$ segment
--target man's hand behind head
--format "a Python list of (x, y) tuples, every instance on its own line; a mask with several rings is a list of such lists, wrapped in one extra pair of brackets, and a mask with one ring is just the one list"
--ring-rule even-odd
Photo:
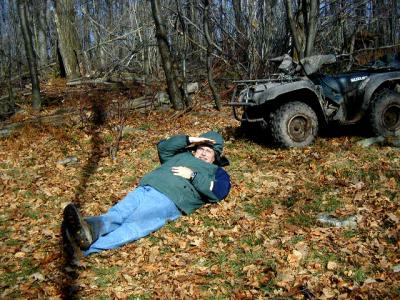
[(193, 145), (208, 144), (213, 145), (211, 144), (215, 144), (215, 142), (214, 140), (202, 137), (189, 137), (189, 143)]

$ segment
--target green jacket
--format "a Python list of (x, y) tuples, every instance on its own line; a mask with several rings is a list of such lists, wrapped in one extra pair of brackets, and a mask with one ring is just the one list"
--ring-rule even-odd
[[(148, 185), (154, 188), (171, 199), (180, 210), (188, 215), (206, 203), (211, 202), (217, 202), (226, 197), (230, 189), (230, 182), (229, 175), (219, 166), (205, 162), (197, 158), (186, 148), (188, 145), (188, 137), (184, 135), (178, 135), (162, 141), (157, 146), (158, 152), (161, 163), (159, 167), (143, 177), (140, 182), (141, 186)], [(182, 166), (190, 168), (197, 173), (192, 181), (179, 176), (174, 175), (170, 169), (175, 166)]]

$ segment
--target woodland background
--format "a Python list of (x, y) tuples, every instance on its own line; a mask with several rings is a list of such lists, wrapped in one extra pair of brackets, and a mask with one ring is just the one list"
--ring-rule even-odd
[[(400, 4), (396, 1), (239, 0), (231, 1), (144, 1), (0, 0), (0, 102), (1, 106), (0, 151), (0, 297), (7, 299), (66, 299), (77, 298), (100, 299), (266, 299), (395, 299), (400, 297), (400, 158), (398, 149), (382, 145), (363, 148), (356, 143), (366, 135), (361, 128), (348, 128), (319, 137), (314, 145), (301, 149), (276, 149), (259, 139), (247, 139), (226, 105), (233, 87), (232, 80), (262, 77), (277, 70), (270, 59), (287, 53), (296, 59), (313, 54), (335, 53), (341, 60), (340, 67), (347, 69), (399, 50), (399, 26)], [(118, 249), (75, 261), (64, 255), (60, 230), (63, 209), (70, 201), (79, 204), (84, 215), (101, 214), (138, 184), (139, 179), (159, 164), (155, 146), (158, 141), (174, 134), (197, 135), (210, 129), (219, 130), (226, 140), (225, 153), (231, 163), (227, 168), (232, 180), (232, 190), (228, 198), (217, 205), (207, 205), (192, 215), (183, 217), (148, 237)], [(318, 221), (322, 214), (341, 224), (337, 227)], [(189, 83), (197, 83), (198, 87), (188, 92)]]
[(399, 35), (399, 4), (397, 0), (365, 0), (343, 1), (304, 0), (300, 1), (279, 0), (163, 1), (158, 0), (144, 1), (126, 1), (20, 0), (16, 1), (2, 0), (0, 4), (0, 59), (1, 96), (7, 96), (9, 105), (18, 100), (17, 89), (25, 86), (24, 78), (30, 75), (32, 84), (32, 105), (37, 109), (41, 106), (40, 91), (40, 80), (57, 76), (73, 80), (85, 78), (100, 78), (107, 80), (114, 75), (132, 83), (138, 81), (145, 83), (166, 79), (168, 93), (174, 108), (179, 109), (190, 106), (191, 101), (186, 92), (186, 86), (189, 82), (207, 80), (216, 106), (221, 107), (220, 84), (228, 80), (244, 78), (251, 79), (264, 76), (274, 71), (274, 67), (268, 60), (286, 53), (297, 59), (314, 54), (334, 53), (345, 60), (348, 68), (380, 56), (385, 52), (398, 51)]

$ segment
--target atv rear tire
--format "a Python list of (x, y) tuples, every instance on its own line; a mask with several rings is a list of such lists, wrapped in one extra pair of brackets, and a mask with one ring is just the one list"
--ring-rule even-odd
[(287, 103), (277, 108), (270, 116), (270, 126), (272, 138), (277, 145), (285, 147), (304, 147), (313, 143), (318, 132), (318, 119), (314, 110), (305, 103), (296, 101)]
[(400, 94), (389, 90), (385, 90), (385, 91), (377, 95), (374, 99), (371, 106), (370, 115), (370, 119), (371, 125), (373, 132), (376, 136), (387, 136), (394, 135), (396, 131), (400, 130)]

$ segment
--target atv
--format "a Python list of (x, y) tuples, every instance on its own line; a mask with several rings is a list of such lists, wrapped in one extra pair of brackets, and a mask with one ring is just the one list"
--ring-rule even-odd
[[(375, 136), (387, 136), (394, 135), (400, 131), (400, 62), (397, 57), (389, 62), (381, 61), (366, 65), (355, 70), (335, 75), (326, 75), (319, 71), (321, 67), (338, 62), (335, 55), (321, 55), (304, 58), (296, 65), (288, 55), (280, 58), (281, 63), (279, 67), (280, 73), (271, 75), (264, 79), (235, 81), (235, 87), (230, 104), (233, 108), (235, 118), (241, 121), (241, 126), (247, 130), (261, 130), (272, 137), (273, 142), (282, 147), (304, 147), (313, 143), (319, 132), (320, 128), (335, 124), (346, 125), (366, 121)], [(238, 112), (242, 107), (242, 115)], [(298, 76), (299, 71), (303, 73)]]

